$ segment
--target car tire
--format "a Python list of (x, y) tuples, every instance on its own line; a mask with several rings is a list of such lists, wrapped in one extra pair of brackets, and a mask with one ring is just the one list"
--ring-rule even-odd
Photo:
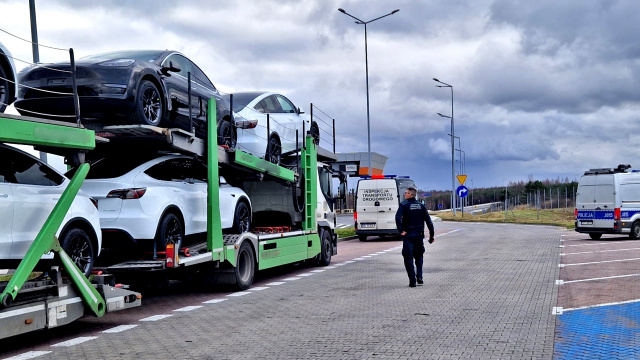
[(326, 230), (321, 230), (320, 235), (321, 251), (319, 255), (318, 264), (320, 266), (327, 266), (330, 264), (333, 252), (333, 245), (331, 239), (330, 232)]
[(589, 237), (594, 240), (597, 240), (601, 238), (602, 234), (600, 233), (589, 233)]
[(314, 140), (315, 145), (319, 145), (320, 141), (320, 131), (317, 122), (314, 121), (311, 123), (310, 132)]
[(4, 112), (8, 104), (12, 102), (14, 96), (12, 83), (3, 79), (8, 79), (11, 75), (11, 69), (6, 69), (0, 61), (0, 113)]
[(249, 231), (251, 226), (251, 213), (249, 207), (243, 201), (239, 201), (236, 206), (234, 213), (233, 225), (233, 229), (234, 233), (239, 234)]
[(148, 80), (142, 80), (138, 86), (133, 110), (129, 116), (130, 121), (135, 124), (157, 126), (161, 125), (164, 114), (164, 108), (162, 100), (162, 95), (154, 83)]
[(90, 276), (95, 260), (95, 255), (89, 235), (83, 230), (79, 228), (73, 228), (67, 231), (66, 231), (62, 238), (61, 246), (70, 258), (84, 275), (86, 277)]
[(367, 240), (367, 235), (358, 235), (359, 240), (364, 242), (365, 241)]
[(238, 256), (236, 260), (236, 265), (234, 269), (234, 273), (236, 286), (239, 290), (247, 290), (251, 285), (253, 281), (255, 272), (255, 258), (250, 244), (246, 241), (244, 241), (238, 250)]
[(637, 221), (632, 224), (630, 234), (630, 238), (635, 240), (640, 239), (640, 221)]
[(167, 213), (162, 218), (158, 226), (155, 240), (159, 251), (163, 251), (166, 249), (166, 245), (170, 243), (174, 244), (176, 253), (180, 249), (184, 235), (184, 226), (178, 216), (172, 213)]
[(235, 149), (237, 140), (235, 127), (231, 123), (231, 122), (227, 120), (222, 120), (218, 127), (218, 145), (226, 146), (231, 149)]
[(280, 142), (276, 135), (271, 135), (268, 142), (265, 159), (270, 162), (275, 164), (279, 164), (281, 158), (282, 150)]

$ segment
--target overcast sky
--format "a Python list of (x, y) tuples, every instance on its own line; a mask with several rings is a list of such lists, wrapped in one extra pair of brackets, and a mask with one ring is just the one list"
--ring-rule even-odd
[[(384, 173), (412, 176), (422, 190), (451, 190), (451, 121), (436, 114), (451, 115), (451, 90), (435, 87), (434, 77), (453, 85), (455, 135), (460, 137), (469, 187), (504, 186), (506, 182), (564, 178), (577, 179), (588, 168), (613, 167), (626, 162), (640, 169), (640, 47), (640, 2), (632, 0), (572, 1), (543, 0), (533, 1), (494, 0), (452, 1), (331, 0), (133, 1), (36, 1), (39, 43), (55, 47), (73, 48), (77, 57), (108, 51), (127, 49), (170, 49), (180, 51), (199, 65), (221, 91), (266, 90), (283, 93), (307, 112), (311, 103), (336, 120), (337, 152), (367, 151), (364, 27), (338, 11), (338, 7), (367, 22), (397, 9), (401, 11), (367, 25), (368, 42), (371, 150), (389, 157)], [(30, 40), (28, 0), (0, 0), (1, 29)], [(0, 32), (0, 41), (19, 59), (31, 61), (31, 46)], [(67, 53), (41, 48), (41, 62), (64, 60)]]

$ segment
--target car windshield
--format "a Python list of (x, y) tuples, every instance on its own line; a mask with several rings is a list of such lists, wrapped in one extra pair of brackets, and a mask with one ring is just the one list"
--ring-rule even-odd
[(98, 62), (103, 61), (115, 59), (126, 58), (134, 59), (140, 61), (155, 61), (159, 59), (165, 52), (160, 50), (131, 50), (127, 51), (120, 51), (91, 55), (81, 58), (81, 60), (89, 60)]
[[(158, 156), (156, 155), (138, 155), (134, 156), (117, 156), (109, 157), (90, 162), (91, 167), (86, 179), (99, 179), (114, 178), (122, 176), (142, 164)], [(74, 175), (78, 168), (77, 167), (68, 171), (65, 175), (70, 178)]]
[[(239, 112), (244, 108), (252, 101), (263, 93), (255, 92), (250, 93), (237, 93), (233, 94), (233, 112)], [(224, 95), (226, 100), (230, 102), (230, 98), (229, 94)]]

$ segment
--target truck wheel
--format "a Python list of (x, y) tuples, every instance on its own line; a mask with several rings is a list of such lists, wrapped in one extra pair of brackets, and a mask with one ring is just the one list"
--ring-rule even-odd
[(367, 236), (365, 235), (358, 235), (359, 240), (364, 242), (365, 241), (367, 240)]
[(164, 251), (167, 244), (174, 244), (175, 247), (175, 251), (179, 251), (184, 234), (184, 228), (178, 216), (172, 213), (166, 213), (159, 224), (155, 241), (158, 246), (159, 251)]
[(630, 237), (632, 239), (636, 239), (634, 240), (640, 239), (640, 221), (635, 221), (637, 222), (634, 222), (631, 228)]
[(245, 241), (243, 242), (238, 251), (238, 255), (236, 265), (234, 269), (236, 285), (239, 290), (247, 290), (251, 285), (253, 281), (255, 270), (255, 260), (253, 252), (249, 243)]
[(333, 251), (333, 247), (331, 241), (331, 237), (329, 231), (325, 230), (321, 230), (320, 238), (321, 246), (321, 250), (319, 259), (318, 264), (320, 266), (326, 266), (330, 264), (332, 256)]
[(94, 253), (90, 238), (85, 231), (79, 228), (73, 228), (66, 232), (62, 239), (61, 246), (70, 258), (76, 265), (79, 269), (86, 277), (90, 275), (95, 261)]
[(235, 213), (234, 211), (233, 229), (234, 233), (239, 234), (250, 231), (251, 214), (249, 209), (245, 202), (239, 201), (236, 206)]
[(601, 233), (589, 233), (590, 238), (596, 240), (600, 239), (602, 235)]

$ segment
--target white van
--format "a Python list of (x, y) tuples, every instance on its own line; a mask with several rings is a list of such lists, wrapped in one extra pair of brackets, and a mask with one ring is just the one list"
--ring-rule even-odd
[(582, 233), (588, 233), (592, 239), (598, 239), (604, 234), (628, 234), (633, 239), (640, 239), (640, 173), (635, 171), (627, 172), (631, 165), (620, 165), (616, 168), (590, 169), (580, 178), (576, 197), (575, 222), (575, 231)]
[(361, 241), (366, 241), (368, 236), (399, 235), (395, 221), (395, 215), (398, 209), (400, 202), (404, 200), (404, 191), (409, 187), (417, 188), (414, 181), (407, 176), (383, 175), (374, 175), (372, 176), (363, 176), (358, 183), (356, 193), (356, 200), (354, 216), (355, 227), (356, 233)]

